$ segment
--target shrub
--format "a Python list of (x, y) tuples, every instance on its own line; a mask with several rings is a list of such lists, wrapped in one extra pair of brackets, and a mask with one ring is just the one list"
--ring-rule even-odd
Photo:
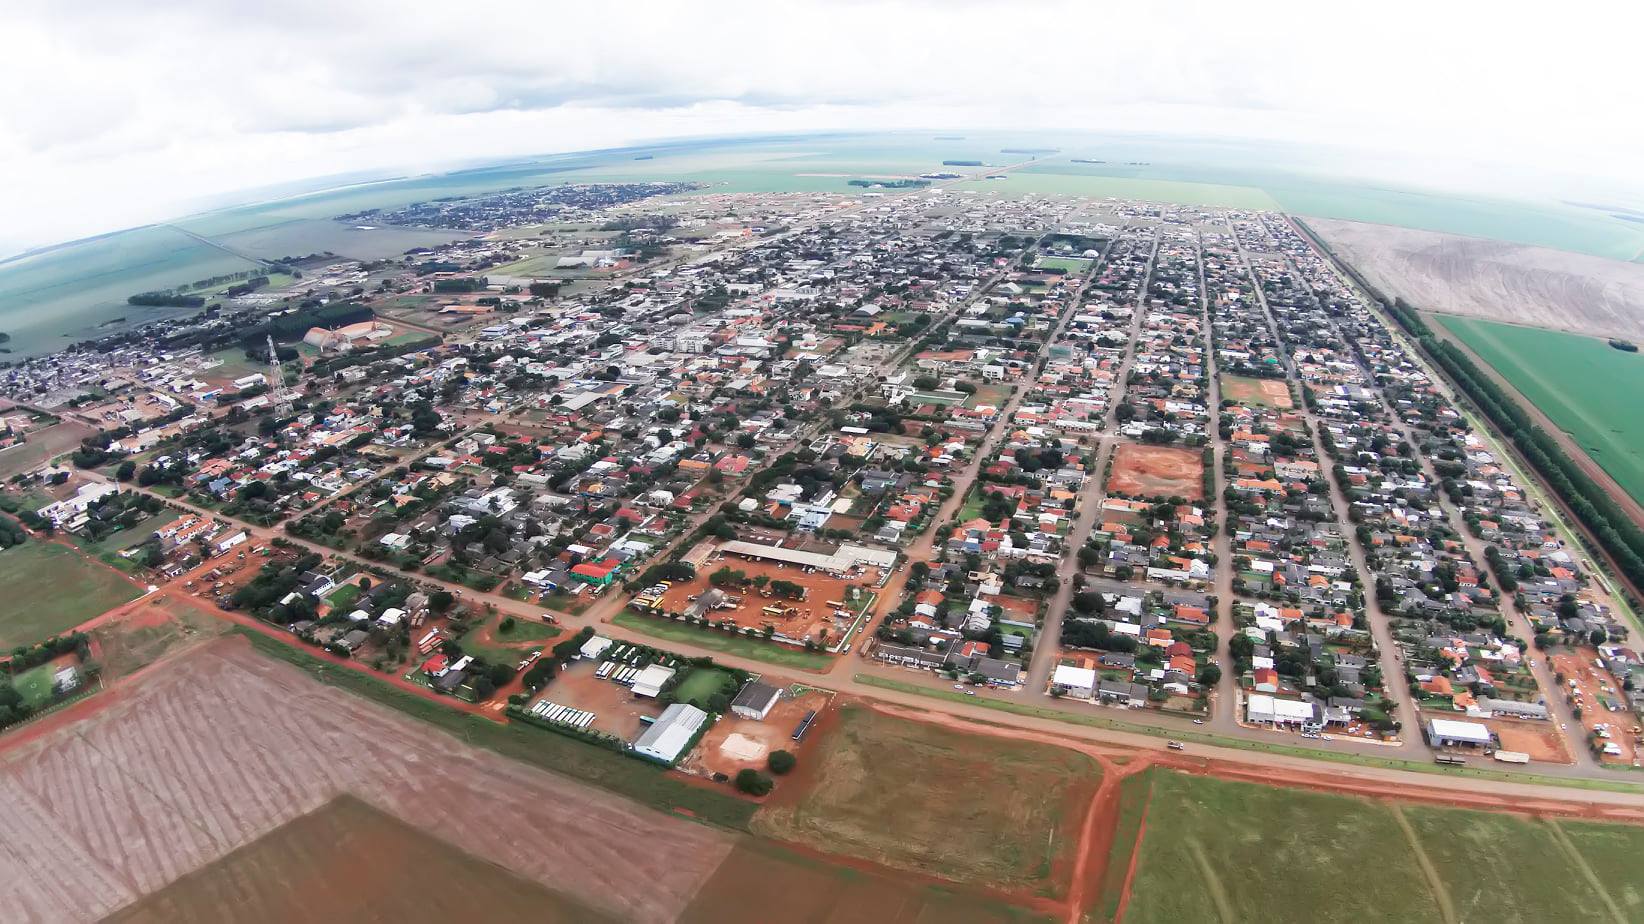
[(774, 786), (774, 781), (767, 775), (751, 768), (743, 768), (735, 778), (735, 785), (738, 790), (754, 796), (763, 796), (769, 793)]

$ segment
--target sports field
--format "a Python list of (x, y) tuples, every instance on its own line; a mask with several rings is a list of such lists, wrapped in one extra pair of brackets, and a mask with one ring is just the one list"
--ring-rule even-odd
[(983, 886), (1056, 891), (1089, 799), (1100, 779), (1099, 765), (1086, 755), (1045, 744), (972, 735), (889, 716), (861, 705), (842, 706), (836, 727), (825, 735), (826, 746), (787, 797), (781, 795), (754, 818), (755, 832), (916, 872)]
[(1038, 258), (1036, 266), (1043, 269), (1059, 269), (1071, 274), (1079, 274), (1088, 271), (1094, 261), (1086, 258), (1052, 257), (1047, 256)]
[[(1634, 859), (1644, 844), (1644, 828), (1433, 807), (1223, 780), (1156, 768), (1146, 774), (1147, 785), (1122, 789), (1123, 806), (1146, 805), (1136, 869), (1125, 903), (1126, 924), (1180, 921), (1352, 922), (1374, 920), (1425, 922), (1490, 920), (1503, 922), (1639, 920), (1644, 913), (1644, 881)], [(1104, 887), (1099, 917), (1110, 920), (1118, 898)], [(1125, 832), (1120, 831), (1113, 850), (1120, 853)]]
[(1435, 316), (1438, 322), (1505, 378), (1577, 442), (1634, 499), (1644, 503), (1644, 354), (1625, 352), (1611, 347), (1603, 340), (1574, 334), (1450, 316)]
[(141, 594), (140, 589), (107, 567), (85, 560), (80, 554), (60, 544), (47, 541), (31, 541), (0, 553), (0, 586), (5, 589), (6, 606), (0, 608), (0, 650), (31, 644), (65, 631)]

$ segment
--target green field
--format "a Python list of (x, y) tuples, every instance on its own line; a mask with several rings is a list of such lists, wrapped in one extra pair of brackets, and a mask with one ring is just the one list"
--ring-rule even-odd
[(104, 566), (87, 561), (74, 551), (55, 542), (31, 541), (0, 553), (0, 586), (5, 589), (6, 605), (0, 618), (0, 650), (32, 644), (61, 633), (104, 612), (139, 596), (140, 589)]
[(53, 700), (53, 679), (56, 668), (52, 663), (48, 662), (25, 671), (12, 681), (12, 686), (22, 698), (23, 703), (38, 711)]
[(837, 727), (828, 733), (826, 749), (812, 757), (820, 762), (800, 799), (771, 804), (754, 819), (755, 832), (908, 870), (979, 885), (1057, 891), (1052, 872), (1076, 842), (1081, 821), (1102, 772), (1094, 760), (1078, 752), (1044, 744), (968, 734), (896, 718), (856, 704), (840, 708)]
[(1089, 270), (1095, 261), (1085, 258), (1050, 257), (1046, 256), (1039, 258), (1035, 264), (1037, 268), (1046, 269), (1059, 269), (1071, 274), (1081, 274)]
[(788, 667), (821, 672), (833, 663), (833, 657), (823, 653), (799, 650), (775, 643), (731, 634), (721, 630), (706, 629), (669, 620), (652, 617), (630, 611), (625, 611), (612, 618), (613, 623), (657, 638)]
[(727, 672), (714, 668), (693, 668), (678, 685), (674, 690), (675, 701), (687, 703), (706, 709), (709, 698), (718, 693), (726, 686), (725, 682), (730, 676)]
[(71, 540), (88, 554), (96, 557), (105, 563), (128, 573), (137, 571), (141, 562), (119, 556), (120, 551), (143, 543), (157, 530), (178, 519), (179, 515), (173, 511), (167, 510), (147, 517), (130, 527), (110, 534), (95, 542), (88, 541), (82, 536), (70, 536)]
[(1644, 503), (1644, 354), (1617, 351), (1602, 340), (1569, 333), (1438, 315), (1439, 323), (1500, 374), (1568, 434), (1632, 497)]
[[(1644, 878), (1635, 861), (1644, 844), (1644, 827), (1534, 819), (1521, 816), (1404, 804), (1222, 780), (1155, 769), (1126, 781), (1122, 794), (1120, 830), (1112, 855), (1125, 853), (1126, 819), (1147, 810), (1125, 922), (1264, 920), (1268, 922), (1453, 921), (1539, 922), (1639, 920), (1644, 910)], [(1118, 900), (1111, 870), (1095, 918), (1110, 921)]]

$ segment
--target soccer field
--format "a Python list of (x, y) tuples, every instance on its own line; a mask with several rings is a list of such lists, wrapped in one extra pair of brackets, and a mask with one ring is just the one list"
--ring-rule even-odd
[(1457, 317), (1437, 316), (1438, 322), (1501, 375), (1568, 434), (1632, 497), (1644, 502), (1644, 367), (1644, 354), (1616, 350), (1602, 340), (1574, 334)]
[(140, 589), (107, 567), (88, 561), (62, 544), (44, 541), (31, 541), (0, 553), (0, 587), (4, 587), (8, 604), (0, 618), (0, 649), (32, 644), (61, 633), (112, 608), (140, 596)]

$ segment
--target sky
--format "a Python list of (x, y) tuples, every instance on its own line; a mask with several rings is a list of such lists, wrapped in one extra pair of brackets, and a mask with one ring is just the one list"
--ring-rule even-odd
[(1636, 3), (1541, 4), (1245, 2), (1167, 3), (785, 0), (603, 3), (247, 0), (7, 0), (0, 4), (0, 177), (0, 254), (178, 216), (239, 191), (320, 176), (424, 172), (459, 162), (591, 149), (688, 136), (908, 128), (1142, 132), (1330, 146), (1400, 182), (1520, 191), (1636, 189), (1633, 173), (1644, 158), (1644, 83), (1630, 71), (1644, 10)]

